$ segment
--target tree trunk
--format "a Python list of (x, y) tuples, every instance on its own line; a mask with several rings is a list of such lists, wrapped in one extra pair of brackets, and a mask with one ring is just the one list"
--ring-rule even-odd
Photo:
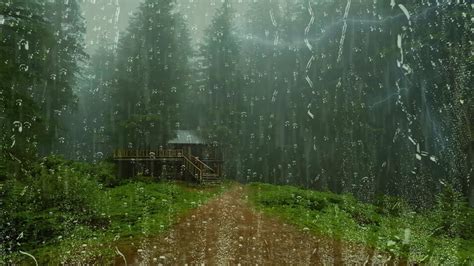
[(474, 208), (474, 185), (472, 183), (474, 182), (471, 182), (471, 188), (469, 198), (469, 206), (472, 208)]

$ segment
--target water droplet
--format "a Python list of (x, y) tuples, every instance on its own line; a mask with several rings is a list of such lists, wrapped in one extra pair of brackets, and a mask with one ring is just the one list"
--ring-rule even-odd
[(19, 66), (19, 70), (23, 72), (27, 72), (29, 68), (26, 64), (22, 64)]

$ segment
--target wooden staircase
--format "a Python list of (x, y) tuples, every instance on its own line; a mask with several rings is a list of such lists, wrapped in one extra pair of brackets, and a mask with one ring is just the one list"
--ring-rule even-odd
[(203, 184), (216, 185), (221, 183), (220, 177), (213, 169), (196, 157), (191, 155), (187, 155), (183, 154), (184, 164), (186, 171), (192, 175), (197, 181)]
[(221, 180), (219, 176), (215, 174), (206, 174), (208, 175), (203, 175), (202, 179), (202, 183), (204, 184), (217, 185), (221, 183)]

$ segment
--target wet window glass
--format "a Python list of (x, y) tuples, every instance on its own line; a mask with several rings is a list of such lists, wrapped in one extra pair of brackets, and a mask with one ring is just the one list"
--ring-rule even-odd
[(469, 265), (474, 263), (474, 102), (473, 2), (465, 0), (51, 0), (0, 0), (0, 264), (18, 265), (95, 264), (139, 265), (296, 265), (386, 264)]

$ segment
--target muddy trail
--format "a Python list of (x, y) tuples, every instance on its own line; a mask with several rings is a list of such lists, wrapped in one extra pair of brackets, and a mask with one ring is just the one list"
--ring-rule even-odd
[(332, 265), (351, 264), (363, 265), (368, 264), (382, 264), (388, 261), (382, 255), (371, 249), (321, 237), (316, 236), (287, 224), (275, 218), (267, 216), (253, 209), (247, 201), (245, 190), (242, 186), (237, 186), (183, 217), (166, 233), (153, 239), (148, 239), (136, 245), (125, 245), (120, 247), (121, 254), (116, 256), (115, 265), (186, 265), (203, 265), (315, 265), (328, 264)]

